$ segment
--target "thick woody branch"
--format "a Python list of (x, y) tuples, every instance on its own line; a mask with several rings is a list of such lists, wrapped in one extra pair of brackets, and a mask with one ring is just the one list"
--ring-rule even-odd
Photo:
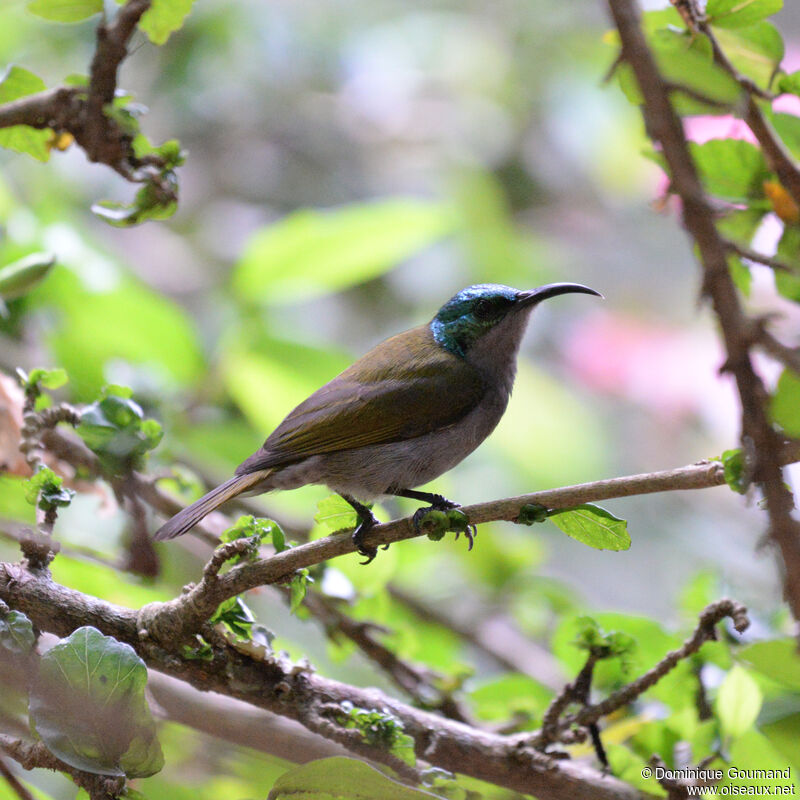
[[(701, 185), (687, 145), (681, 121), (671, 105), (668, 91), (660, 75), (641, 28), (638, 7), (633, 0), (608, 0), (612, 16), (620, 34), (623, 56), (633, 69), (644, 99), (643, 112), (648, 135), (660, 144), (669, 169), (673, 189), (682, 199), (684, 225), (697, 245), (703, 269), (703, 292), (709, 296), (720, 325), (727, 356), (724, 369), (734, 375), (742, 407), (742, 442), (746, 449), (753, 452), (752, 474), (765, 496), (769, 517), (769, 537), (780, 551), (784, 577), (784, 594), (796, 619), (800, 620), (800, 524), (792, 518), (793, 499), (783, 480), (780, 455), (781, 439), (770, 423), (767, 412), (769, 397), (761, 380), (754, 369), (750, 355), (752, 340), (750, 321), (744, 315), (727, 263), (727, 247), (716, 228), (712, 209)], [(800, 200), (800, 175), (796, 185), (784, 184)]]
[(124, 785), (124, 779), (111, 778), (77, 770), (54, 756), (42, 742), (30, 742), (0, 733), (0, 751), (16, 761), (26, 770), (41, 768), (63, 772), (69, 775), (78, 786), (84, 789), (92, 800), (107, 800), (118, 797)]
[[(374, 689), (364, 689), (330, 680), (268, 654), (260, 658), (228, 646), (216, 648), (212, 661), (184, 660), (169, 652), (162, 643), (140, 635), (138, 612), (117, 606), (57, 584), (47, 576), (33, 574), (16, 565), (0, 564), (0, 599), (28, 615), (37, 627), (64, 637), (80, 626), (92, 625), (106, 634), (132, 645), (149, 666), (205, 691), (214, 691), (297, 721), (326, 737), (341, 741), (346, 733), (331, 717), (330, 708), (347, 701), (360, 708), (386, 709), (403, 723), (404, 730), (414, 738), (417, 756), (428, 763), (547, 800), (642, 800), (642, 792), (616, 779), (576, 763), (553, 760), (513, 738), (487, 732), (408, 706)], [(375, 761), (387, 762), (386, 752), (361, 746), (357, 750)]]

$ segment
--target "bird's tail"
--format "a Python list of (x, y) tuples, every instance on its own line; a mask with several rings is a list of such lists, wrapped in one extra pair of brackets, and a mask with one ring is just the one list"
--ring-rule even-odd
[(264, 469), (241, 475), (237, 475), (218, 486), (196, 501), (176, 514), (161, 527), (154, 536), (155, 540), (166, 540), (175, 538), (187, 532), (204, 517), (227, 501), (236, 496), (251, 489), (271, 474), (272, 469)]

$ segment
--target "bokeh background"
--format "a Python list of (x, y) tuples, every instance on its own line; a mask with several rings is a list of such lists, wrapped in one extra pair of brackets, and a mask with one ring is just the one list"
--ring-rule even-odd
[[(538, 310), (529, 326), (510, 409), (489, 442), (435, 485), (436, 491), (466, 504), (571, 483), (685, 465), (737, 446), (737, 407), (730, 382), (717, 376), (722, 356), (712, 316), (698, 301), (698, 271), (659, 169), (639, 154), (646, 144), (638, 111), (604, 77), (616, 53), (602, 39), (609, 26), (604, 5), (596, 0), (464, 2), (273, 0), (198, 2), (184, 27), (161, 49), (137, 35), (119, 83), (148, 108), (141, 125), (153, 142), (176, 137), (189, 154), (180, 172), (180, 205), (173, 219), (126, 230), (111, 228), (88, 211), (97, 199), (127, 200), (132, 187), (73, 147), (44, 165), (8, 151), (0, 151), (0, 262), (34, 249), (54, 251), (60, 264), (43, 285), (0, 320), (0, 368), (62, 364), (72, 376), (65, 395), (90, 400), (105, 382), (129, 384), (148, 413), (163, 422), (166, 437), (149, 461), (156, 472), (181, 462), (189, 474), (224, 479), (295, 404), (382, 338), (426, 320), (461, 286), (484, 281), (528, 287), (551, 281), (579, 281), (604, 292), (605, 302), (582, 296), (559, 297)], [(755, 504), (721, 489), (618, 500), (603, 505), (628, 520), (634, 546), (625, 554), (590, 550), (550, 526), (482, 525), (473, 553), (457, 542), (403, 542), (362, 570), (353, 556), (337, 560), (326, 577), (328, 590), (347, 596), (361, 592), (357, 614), (380, 613), (371, 589), (386, 579), (463, 620), (479, 619), (502, 607), (530, 637), (546, 637), (556, 609), (590, 607), (657, 616), (667, 627), (679, 618), (683, 588), (699, 575), (752, 607), (757, 624), (781, 626), (780, 584), (771, 555), (759, 546), (766, 520)], [(93, 47), (93, 24), (52, 25), (27, 14), (22, 0), (7, 0), (0, 11), (0, 64), (21, 64), (55, 85), (71, 72), (85, 72)], [(256, 597), (252, 605), (292, 655), (307, 654), (331, 674), (380, 684), (382, 680), (362, 657), (331, 649), (316, 626)], [(112, 556), (122, 549), (128, 522), (109, 496), (100, 492), (80, 496), (59, 522), (59, 535), (72, 544)], [(130, 603), (174, 594), (175, 587), (196, 576), (197, 564), (178, 545), (160, 550), (164, 571), (158, 582), (107, 575), (108, 598)], [(264, 497), (264, 508), (283, 519), (310, 525), (324, 487)], [(755, 311), (783, 314), (783, 332), (797, 331), (800, 320), (774, 293), (769, 271), (755, 267), (750, 304)], [(789, 3), (774, 20), (787, 42), (787, 68), (800, 69), (800, 5)], [(470, 662), (480, 678), (493, 670), (458, 642), (442, 641), (438, 667)], [(58, 557), (54, 577), (82, 589), (88, 579), (83, 563)], [(7, 478), (0, 477), (0, 512), (21, 514)], [(726, 132), (736, 122), (716, 119), (713, 130), (695, 122), (697, 138)], [(387, 502), (379, 513), (394, 516), (415, 507)], [(412, 622), (397, 618), (398, 633), (413, 642)], [(765, 250), (775, 236), (768, 220), (760, 236)], [(0, 554), (13, 557), (14, 547), (0, 539)], [(770, 381), (777, 371), (766, 361), (760, 367)]]

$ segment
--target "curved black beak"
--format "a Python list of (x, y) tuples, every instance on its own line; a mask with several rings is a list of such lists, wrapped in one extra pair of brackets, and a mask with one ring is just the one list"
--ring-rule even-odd
[(584, 285), (573, 283), (555, 283), (542, 286), (535, 289), (517, 293), (517, 308), (525, 308), (537, 304), (541, 301), (559, 295), (569, 293), (585, 293), (603, 298), (602, 294)]

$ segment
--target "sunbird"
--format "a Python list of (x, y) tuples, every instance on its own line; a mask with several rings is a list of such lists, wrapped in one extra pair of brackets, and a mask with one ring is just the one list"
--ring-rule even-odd
[(187, 532), (211, 511), (240, 494), (293, 489), (309, 484), (325, 484), (354, 508), (358, 523), (353, 534), (354, 545), (369, 564), (378, 550), (366, 544), (364, 537), (378, 521), (365, 503), (388, 494), (430, 503), (413, 515), (416, 528), (431, 509), (448, 510), (458, 506), (441, 495), (414, 490), (453, 468), (477, 448), (495, 428), (507, 408), (516, 373), (518, 351), (531, 311), (543, 300), (567, 293), (583, 293), (603, 297), (598, 291), (577, 283), (555, 283), (524, 291), (497, 284), (479, 284), (462, 289), (439, 309), (432, 321), (386, 339), (298, 405), (269, 436), (261, 447), (237, 467), (235, 475), (172, 517), (154, 534), (157, 540), (169, 540)]

